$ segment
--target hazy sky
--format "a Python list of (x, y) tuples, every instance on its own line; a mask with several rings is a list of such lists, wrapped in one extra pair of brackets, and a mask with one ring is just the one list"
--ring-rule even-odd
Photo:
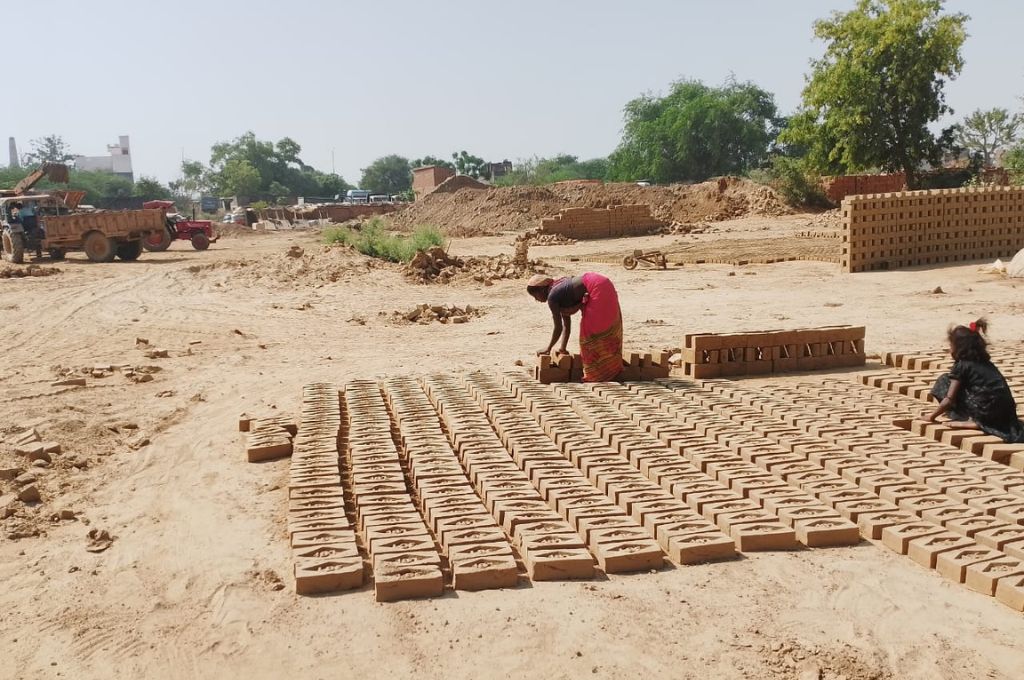
[[(135, 173), (167, 181), (176, 178), (181, 157), (208, 161), (210, 144), (253, 130), (261, 140), (292, 136), (303, 147), (301, 158), (322, 171), (334, 169), (355, 184), (362, 168), (378, 156), (395, 153), (413, 158), (465, 149), (490, 161), (567, 153), (586, 158), (609, 154), (619, 141), (624, 103), (642, 93), (664, 91), (674, 79), (695, 78), (718, 85), (732, 73), (774, 93), (781, 112), (796, 108), (809, 62), (823, 47), (812, 39), (812, 22), (835, 9), (850, 9), (855, 0), (644, 0), (521, 0), (502, 3), (460, 0), (293, 0), (287, 3), (252, 0), (88, 0), (50, 0), (44, 5), (6, 0), (2, 12), (6, 74), (19, 74), (0, 111), (0, 140), (14, 135), (23, 152), (31, 139), (53, 133), (62, 135), (76, 154), (99, 155), (123, 133), (131, 136)], [(964, 72), (946, 91), (957, 116), (994, 105), (1017, 109), (1024, 86), (1023, 4), (1018, 0), (948, 1), (946, 9), (970, 14)], [(3, 145), (0, 164), (8, 159)]]

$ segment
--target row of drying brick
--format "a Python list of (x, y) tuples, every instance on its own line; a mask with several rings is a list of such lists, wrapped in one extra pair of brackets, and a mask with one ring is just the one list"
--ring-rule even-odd
[(454, 376), (438, 375), (423, 379), (422, 384), (425, 392), (443, 421), (449, 441), (471, 482), (495, 520), (499, 522), (513, 541), (524, 561), (529, 577), (535, 581), (589, 578), (594, 575), (594, 559), (581, 536), (567, 518), (553, 511), (536, 487), (544, 480), (531, 478), (531, 474), (539, 475), (543, 468), (530, 465), (523, 468), (515, 461), (478, 402), (466, 388), (475, 378), (467, 378), (468, 383)]
[[(652, 537), (656, 539), (671, 560), (681, 565), (733, 557), (736, 550), (735, 542), (713, 523), (638, 470), (639, 463), (657, 456), (671, 456), (678, 464), (679, 458), (668, 453), (658, 442), (642, 441), (640, 437), (616, 439), (617, 446), (613, 448), (610, 437), (602, 437), (568, 404), (549, 389), (511, 374), (504, 379), (505, 386), (529, 411), (535, 420), (561, 451), (562, 457), (583, 473), (593, 486), (626, 513)], [(634, 531), (625, 519), (610, 514), (606, 522), (629, 532)], [(696, 470), (689, 468), (690, 481), (708, 481), (707, 477), (695, 474)], [(572, 477), (560, 481), (561, 486), (576, 485)]]
[(496, 379), (484, 374), (473, 374), (466, 379), (466, 388), (485, 412), (492, 426), (520, 469), (540, 493), (544, 500), (536, 504), (537, 510), (558, 514), (572, 526), (606, 573), (616, 573), (658, 568), (663, 565), (664, 554), (655, 540), (624, 510), (598, 489), (578, 467), (564, 457), (559, 448), (530, 415), (522, 403)]
[(859, 541), (857, 527), (806, 495), (796, 500), (794, 490), (780, 475), (788, 473), (797, 475), (806, 470), (786, 450), (749, 433), (698, 406), (671, 404), (666, 401), (672, 395), (660, 385), (633, 385), (628, 388), (624, 386), (599, 386), (575, 391), (572, 401), (576, 409), (589, 408), (589, 414), (603, 422), (617, 418), (640, 424), (665, 445), (673, 449), (698, 471), (714, 479), (697, 487), (676, 484), (676, 479), (653, 461), (644, 462), (645, 468), (663, 484), (669, 482), (673, 491), (698, 511), (715, 513), (716, 522), (724, 520), (741, 528), (746, 523), (758, 523), (765, 531), (771, 522), (783, 525), (785, 534), (776, 529), (777, 536), (794, 537), (808, 547), (850, 545)]
[[(1020, 494), (1024, 492), (1024, 474), (1009, 468), (995, 460), (984, 456), (984, 446), (973, 449), (963, 445), (962, 431), (944, 432), (938, 442), (927, 436), (927, 430), (922, 423), (915, 431), (899, 433), (900, 438), (918, 454), (926, 456), (931, 461), (918, 461), (915, 465), (919, 467), (937, 467), (954, 468), (957, 474), (967, 475), (970, 482), (994, 484), (1001, 490)], [(862, 403), (876, 405), (865, 407), (871, 413), (882, 413), (898, 427), (906, 424), (905, 414), (913, 412), (918, 406), (912, 398), (893, 393), (886, 393), (845, 380), (825, 381), (824, 386), (804, 386), (809, 392), (836, 402), (849, 403), (850, 398), (858, 399)]]
[(543, 219), (539, 230), (540, 234), (560, 234), (567, 237), (581, 239), (594, 239), (647, 234), (652, 230), (665, 226), (664, 222), (651, 216), (649, 205), (624, 205), (607, 208), (590, 208), (578, 207), (562, 209), (557, 216)]
[(345, 472), (351, 488), (358, 529), (372, 565), (376, 601), (391, 601), (416, 597), (440, 596), (444, 590), (441, 558), (430, 531), (413, 503), (393, 436), (392, 422), (379, 386), (375, 381), (352, 381), (345, 388)]
[(864, 341), (865, 327), (838, 326), (821, 328), (724, 334), (688, 334), (683, 337), (683, 366), (685, 375), (698, 379), (745, 375), (767, 374), (792, 371), (825, 370), (865, 364)]
[(355, 532), (347, 515), (345, 494), (339, 468), (339, 438), (342, 427), (339, 389), (330, 383), (315, 383), (304, 387), (300, 419), (289, 469), (288, 504), (288, 528), (293, 558), (293, 570), (297, 592), (302, 595), (359, 588), (364, 582), (364, 567)]
[[(623, 355), (622, 372), (618, 379), (629, 381), (648, 381), (668, 377), (671, 371), (670, 356), (669, 352), (647, 353), (630, 352)], [(583, 377), (583, 368), (582, 357), (578, 354), (555, 356), (546, 354), (538, 356), (533, 375), (534, 379), (543, 384), (574, 382), (581, 382)]]
[[(909, 353), (895, 352), (883, 352), (880, 356), (881, 363), (886, 366), (894, 368), (911, 370), (932, 369), (940, 369), (947, 370), (953, 364), (948, 349), (938, 350), (913, 352)], [(1024, 345), (1019, 345), (1011, 349), (1007, 349), (1004, 344), (1000, 349), (989, 348), (989, 353), (993, 361), (1006, 372), (1006, 368), (1013, 368), (1018, 375), (1024, 373)]]
[(386, 379), (384, 385), (388, 407), (397, 426), (401, 444), (400, 448), (419, 507), (450, 565), (455, 590), (476, 590), (516, 586), (518, 579), (518, 564), (505, 534), (470, 482), (443, 429), (435, 409), (417, 382), (409, 378)]
[[(970, 483), (946, 485), (939, 482), (951, 472), (927, 457), (935, 445), (880, 420), (881, 413), (894, 414), (883, 406), (874, 407), (875, 415), (838, 405), (832, 398), (842, 396), (842, 389), (820, 388), (820, 394), (813, 394), (814, 385), (775, 389), (771, 394), (725, 384), (708, 385), (725, 399), (719, 403), (724, 413), (733, 414), (738, 404), (747, 404), (809, 433), (813, 429), (835, 449), (816, 454), (831, 495), (841, 493), (844, 498), (835, 509), (849, 513), (869, 538), (881, 539), (885, 546), (979, 592), (995, 596), (1013, 608), (1024, 609), (1024, 529), (1003, 517), (1024, 517), (1020, 498), (991, 489), (977, 495)], [(975, 470), (988, 466), (981, 460)], [(941, 485), (941, 492), (928, 483)], [(818, 417), (809, 420), (809, 411)]]

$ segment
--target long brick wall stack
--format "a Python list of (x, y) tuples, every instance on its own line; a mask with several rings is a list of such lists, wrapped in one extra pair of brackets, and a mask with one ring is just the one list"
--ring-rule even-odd
[(841, 266), (846, 272), (861, 272), (1011, 257), (1024, 246), (1024, 187), (985, 187), (977, 188), (917, 191), (847, 197), (842, 203), (843, 227)]
[(665, 226), (665, 222), (654, 218), (651, 214), (650, 205), (614, 205), (608, 208), (596, 208), (576, 207), (561, 209), (558, 215), (542, 220), (539, 234), (559, 234), (565, 237), (584, 240), (639, 235), (644, 235), (655, 229)]
[(906, 177), (904, 173), (894, 174), (834, 176), (822, 178), (822, 187), (828, 199), (833, 203), (839, 204), (846, 196), (895, 192), (902, 191), (906, 185)]
[(864, 346), (865, 327), (838, 326), (788, 331), (772, 331), (726, 334), (689, 334), (684, 336), (683, 367), (686, 376), (699, 379), (731, 376), (768, 374), (792, 371), (825, 370), (863, 365), (865, 361)]

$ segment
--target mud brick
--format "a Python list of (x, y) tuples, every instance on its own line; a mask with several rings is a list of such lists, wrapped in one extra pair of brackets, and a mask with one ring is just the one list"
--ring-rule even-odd
[(1024, 611), (1024, 577), (1020, 576), (1009, 576), (998, 580), (995, 593), (996, 599), (1005, 605), (1016, 611)]
[(520, 542), (520, 546), (524, 554), (533, 552), (560, 549), (583, 549), (585, 545), (578, 533), (567, 531), (559, 533), (553, 533), (533, 534), (524, 536)]
[(364, 576), (362, 559), (357, 556), (338, 559), (312, 560), (305, 560), (295, 563), (293, 572), (296, 583), (296, 593), (304, 595), (353, 589), (362, 586)]
[(452, 560), (453, 588), (457, 590), (474, 591), (478, 590), (515, 587), (518, 581), (518, 568), (512, 554), (501, 556), (491, 556)]
[(798, 547), (794, 530), (772, 521), (763, 522), (747, 522), (734, 525), (727, 533), (733, 540), (737, 549), (744, 552), (770, 550), (792, 550)]
[(446, 519), (461, 518), (487, 519), (493, 524), (494, 520), (490, 513), (480, 504), (477, 503), (472, 505), (450, 507), (436, 510), (428, 514), (427, 519), (431, 528), (437, 533), (438, 522)]
[(964, 583), (973, 590), (994, 597), (1000, 580), (1008, 578), (1017, 578), (1024, 577), (1024, 563), (1016, 559), (1005, 557), (972, 564), (966, 566)]
[(496, 526), (479, 526), (466, 529), (452, 530), (447, 532), (444, 537), (444, 544), (447, 550), (451, 551), (460, 546), (465, 546), (506, 542), (506, 534)]
[[(631, 518), (638, 524), (645, 525), (644, 518), (649, 515), (656, 515), (668, 512), (676, 512), (680, 511), (684, 508), (678, 500), (670, 497), (662, 500), (655, 500), (644, 502), (636, 502), (631, 505), (629, 509)], [(689, 512), (688, 507), (685, 511)]]
[(1005, 506), (998, 508), (994, 513), (996, 518), (1011, 524), (1021, 525), (1024, 524), (1024, 503), (1018, 503), (1013, 505)]
[(966, 579), (966, 570), (968, 566), (980, 564), (1005, 557), (998, 551), (972, 544), (970, 545), (937, 554), (933, 565), (941, 575), (958, 583), (964, 583)]
[(961, 535), (950, 532), (944, 532), (938, 534), (912, 539), (909, 543), (907, 554), (911, 559), (925, 567), (936, 568), (938, 557), (944, 553), (963, 550), (977, 547), (973, 541)]
[(1017, 505), (1020, 501), (1020, 497), (1010, 494), (999, 494), (980, 497), (971, 498), (966, 501), (968, 506), (978, 509), (988, 514), (994, 515), (1000, 508), (1006, 508)]
[(439, 568), (435, 566), (407, 566), (405, 567), (383, 568), (379, 573), (375, 572), (375, 597), (377, 602), (391, 602), (399, 600), (423, 597), (436, 597), (443, 594), (444, 587), (443, 576)]
[[(986, 521), (1002, 524), (997, 520), (963, 504), (955, 504), (950, 507), (937, 507), (927, 509), (920, 513), (922, 519), (947, 527), (953, 523), (957, 523), (955, 529), (950, 528), (958, 533), (969, 536), (973, 536), (973, 531), (969, 531), (969, 526), (977, 526), (984, 529)], [(981, 524), (958, 524), (964, 520), (981, 520)]]
[(902, 499), (898, 502), (898, 506), (902, 509), (924, 517), (924, 513), (930, 510), (952, 509), (958, 510), (963, 506), (955, 502), (940, 494), (929, 495)]
[(607, 573), (620, 573), (661, 568), (664, 564), (664, 553), (655, 541), (649, 537), (645, 536), (633, 539), (617, 541), (599, 542), (592, 547), (595, 556), (602, 569)]
[(288, 520), (288, 533), (292, 537), (299, 533), (310, 532), (322, 532), (326, 531), (351, 532), (352, 528), (348, 519), (343, 516), (326, 519)]
[(817, 510), (823, 509), (821, 503), (808, 494), (801, 494), (790, 496), (782, 496), (764, 499), (762, 502), (762, 508), (765, 512), (776, 514), (785, 509), (809, 508), (813, 508)]
[(873, 475), (868, 475), (860, 478), (857, 483), (860, 487), (868, 490), (877, 495), (885, 488), (890, 487), (899, 487), (907, 485), (909, 480), (906, 476), (894, 474), (889, 472)]
[(1014, 493), (1021, 494), (1024, 489), (1024, 475), (1019, 472), (1006, 472), (999, 474), (986, 474), (984, 477), (986, 483), (992, 484), (1006, 491)]
[(441, 561), (440, 556), (432, 550), (411, 550), (380, 553), (374, 554), (372, 560), (374, 572), (378, 573), (383, 570), (414, 566), (428, 566), (441, 567)]
[(816, 503), (814, 506), (787, 506), (779, 507), (773, 512), (778, 518), (780, 522), (789, 526), (795, 526), (796, 521), (816, 519), (842, 519), (840, 515), (832, 509)]
[(384, 506), (368, 509), (361, 509), (358, 515), (358, 526), (361, 532), (371, 528), (381, 527), (396, 524), (404, 525), (422, 523), (422, 518), (411, 503), (407, 507), (403, 506), (390, 507)]
[(586, 496), (568, 496), (556, 499), (554, 509), (573, 525), (574, 521), (570, 518), (576, 514), (601, 515), (626, 515), (626, 513), (603, 494), (597, 493)]
[(628, 517), (624, 515), (608, 516), (596, 515), (598, 516), (584, 516), (577, 519), (576, 526), (577, 530), (587, 543), (590, 542), (592, 532), (623, 527), (635, 527), (635, 523)]
[[(885, 530), (894, 530), (909, 526), (920, 525), (918, 516), (905, 512), (896, 510), (888, 510), (877, 512), (868, 512), (859, 514), (855, 520), (860, 528), (862, 535), (875, 540), (882, 538)], [(939, 527), (935, 527), (936, 532), (940, 531)]]
[(531, 551), (523, 555), (530, 579), (536, 581), (548, 581), (574, 579), (585, 579), (592, 578), (594, 574), (594, 560), (591, 554), (584, 548), (574, 549), (544, 549)]
[(368, 526), (363, 533), (364, 539), (370, 553), (376, 552), (376, 543), (399, 538), (413, 538), (418, 539), (422, 538), (432, 540), (426, 526), (421, 519), (417, 521), (400, 524), (384, 524), (377, 526)]
[(759, 490), (776, 489), (789, 489), (790, 487), (780, 480), (771, 476), (766, 476), (762, 477), (748, 477), (734, 480), (729, 487), (743, 498), (749, 498), (752, 492)]
[[(818, 500), (827, 507), (834, 508), (839, 504), (847, 503), (857, 501), (865, 501), (878, 500), (876, 496), (867, 491), (861, 489), (857, 487), (851, 488), (842, 488), (824, 492), (817, 494)], [(813, 493), (809, 489), (809, 493)]]
[(291, 545), (294, 549), (307, 548), (322, 545), (356, 545), (355, 533), (348, 527), (331, 529), (297, 531), (291, 534)]
[(994, 526), (977, 532), (973, 535), (974, 540), (982, 545), (998, 550), (1002, 550), (1009, 544), (1024, 540), (1024, 529), (1014, 525), (1006, 525), (1002, 526)]
[(917, 484), (905, 484), (897, 486), (886, 486), (880, 490), (879, 495), (882, 499), (899, 505), (905, 500), (925, 498), (932, 498), (936, 495), (933, 489), (925, 485)]
[(948, 496), (958, 501), (966, 502), (972, 499), (980, 499), (996, 497), (1004, 497), (1008, 496), (996, 487), (978, 483), (972, 477), (972, 483), (957, 485), (950, 485), (942, 490)]
[(923, 537), (944, 533), (942, 529), (929, 523), (915, 522), (886, 527), (882, 532), (882, 544), (900, 554), (907, 554), (911, 540)]

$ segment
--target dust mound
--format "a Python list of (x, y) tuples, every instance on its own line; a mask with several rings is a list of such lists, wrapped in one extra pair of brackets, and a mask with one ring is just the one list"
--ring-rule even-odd
[(0, 265), (0, 279), (9, 278), (32, 277), (41, 277), (54, 275), (61, 272), (60, 268), (52, 267), (43, 267), (32, 264), (27, 266)]
[(233, 282), (247, 282), (267, 285), (282, 284), (292, 286), (318, 287), (341, 281), (346, 281), (378, 269), (388, 269), (396, 266), (381, 260), (364, 256), (347, 246), (323, 246), (304, 250), (293, 245), (283, 252), (259, 261), (249, 260), (227, 260), (188, 267), (187, 272), (197, 276), (214, 276), (219, 273), (229, 275)]
[(543, 263), (536, 261), (525, 261), (505, 255), (460, 258), (449, 254), (442, 248), (436, 247), (425, 251), (419, 251), (404, 269), (404, 275), (409, 281), (419, 283), (438, 283), (442, 284), (473, 281), (487, 286), (498, 280), (505, 279), (520, 279), (545, 270)]
[(410, 229), (423, 225), (437, 226), (453, 237), (495, 234), (508, 231), (523, 231), (539, 226), (539, 220), (567, 207), (603, 208), (623, 204), (649, 204), (654, 217), (670, 223), (687, 223), (725, 220), (749, 215), (776, 216), (793, 212), (771, 188), (738, 177), (722, 177), (698, 184), (641, 187), (631, 183), (563, 183), (539, 187), (526, 186), (461, 189), (451, 192), (435, 192), (393, 215), (392, 222), (398, 229)]

